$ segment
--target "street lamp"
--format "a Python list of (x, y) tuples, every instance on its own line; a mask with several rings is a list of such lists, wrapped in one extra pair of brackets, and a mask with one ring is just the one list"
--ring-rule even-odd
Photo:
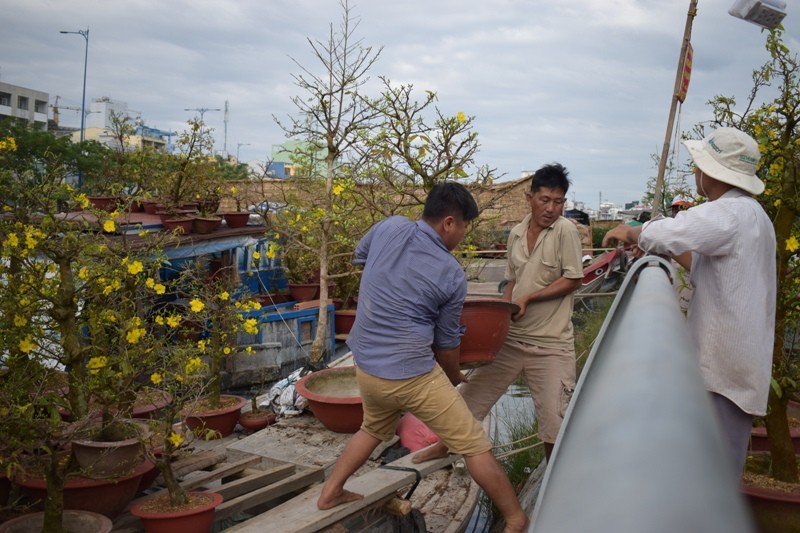
[(85, 40), (85, 56), (84, 65), (83, 88), (82, 96), (81, 119), (80, 140), (81, 144), (85, 139), (85, 119), (86, 115), (85, 108), (86, 84), (87, 75), (88, 55), (89, 30), (88, 25), (86, 30), (68, 31), (61, 30), (60, 34), (77, 34), (83, 36)]
[(238, 164), (239, 160), (239, 150), (241, 146), (250, 146), (250, 143), (237, 143), (236, 158)]
[[(661, 196), (673, 127), (678, 103), (683, 101), (681, 94), (685, 95), (691, 69), (691, 53), (687, 54), (690, 49), (690, 43), (693, 20), (697, 13), (698, 0), (690, 0), (679, 59), (671, 105), (666, 133), (658, 168), (651, 215), (653, 218), (659, 214), (661, 201)], [(729, 12), (732, 16), (742, 19), (768, 29), (773, 29), (778, 26), (785, 16), (786, 1), (780, 0), (736, 0)]]

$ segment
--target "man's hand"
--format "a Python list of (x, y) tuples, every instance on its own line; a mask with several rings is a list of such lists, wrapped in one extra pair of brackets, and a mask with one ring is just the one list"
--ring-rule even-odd
[(609, 247), (609, 245), (621, 243), (626, 244), (635, 244), (637, 243), (642, 230), (641, 226), (634, 227), (625, 224), (621, 224), (613, 228), (605, 234), (602, 243), (602, 247)]
[(525, 298), (522, 298), (512, 303), (514, 303), (519, 306), (519, 311), (515, 313), (511, 316), (512, 321), (517, 321), (522, 318), (525, 314), (527, 306), (527, 302)]
[(457, 386), (463, 382), (467, 382), (467, 378), (460, 370), (460, 365), (459, 361), (460, 357), (460, 346), (455, 348), (447, 350), (438, 349), (436, 352), (436, 359), (453, 386)]

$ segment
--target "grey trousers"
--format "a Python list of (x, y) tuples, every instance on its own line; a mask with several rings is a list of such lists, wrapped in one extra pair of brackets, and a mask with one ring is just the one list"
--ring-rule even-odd
[(723, 430), (723, 437), (730, 450), (732, 464), (734, 468), (734, 472), (737, 477), (741, 475), (747, 454), (753, 420), (753, 416), (741, 410), (734, 402), (723, 396), (712, 392), (711, 394), (717, 417)]

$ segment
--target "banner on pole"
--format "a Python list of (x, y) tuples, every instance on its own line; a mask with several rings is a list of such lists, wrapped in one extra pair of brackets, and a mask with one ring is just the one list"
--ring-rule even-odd
[(693, 49), (691, 43), (688, 43), (686, 53), (683, 64), (682, 76), (680, 89), (677, 98), (682, 104), (686, 97), (689, 85), (691, 75), (692, 65)]

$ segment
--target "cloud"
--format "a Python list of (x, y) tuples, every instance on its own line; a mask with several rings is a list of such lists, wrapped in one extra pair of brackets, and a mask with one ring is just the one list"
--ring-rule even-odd
[[(396, 83), (412, 83), (417, 91), (436, 90), (442, 112), (474, 114), (482, 148), (476, 159), (510, 178), (555, 160), (571, 169), (574, 195), (593, 206), (600, 194), (619, 203), (641, 198), (648, 177), (656, 172), (650, 155), (661, 152), (688, 3), (657, 0), (493, 0), (475, 1), (371, 0), (350, 4), (361, 44), (383, 49), (368, 87), (377, 89), (381, 74)], [(299, 93), (291, 75), (299, 73), (297, 64), (321, 72), (307, 40), (326, 41), (331, 27), (338, 30), (342, 16), (339, 3), (314, 0), (169, 0), (128, 0), (121, 2), (27, 0), (4, 12), (0, 25), (4, 43), (0, 80), (60, 95), (62, 106), (80, 106), (84, 43), (78, 35), (60, 35), (58, 31), (90, 28), (87, 99), (108, 96), (140, 112), (150, 126), (180, 131), (195, 112), (184, 109), (229, 107), (226, 140), (223, 112), (206, 111), (205, 120), (215, 129), (216, 149), (233, 152), (240, 142), (242, 159), (263, 159), (285, 136), (272, 119), (297, 113), (290, 99)], [(694, 68), (690, 91), (680, 117), (682, 130), (710, 117), (706, 102), (716, 94), (747, 95), (751, 72), (766, 60), (765, 35), (756, 27), (726, 14), (733, 0), (702, 0), (693, 26)], [(785, 23), (788, 46), (798, 50), (800, 10), (791, 2)], [(64, 111), (61, 120), (79, 122), (78, 113)]]

